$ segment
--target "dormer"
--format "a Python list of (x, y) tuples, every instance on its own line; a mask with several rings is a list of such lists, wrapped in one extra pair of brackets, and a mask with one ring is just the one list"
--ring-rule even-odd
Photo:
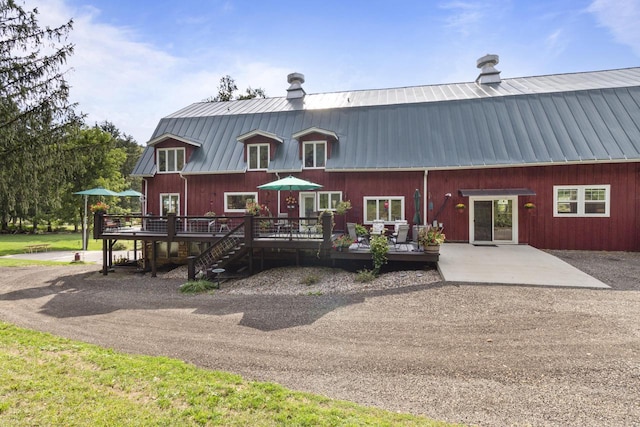
[(167, 133), (159, 136), (149, 141), (148, 146), (154, 147), (155, 156), (156, 172), (161, 174), (170, 173), (180, 173), (185, 165), (188, 161), (193, 151), (202, 144), (194, 140)]
[(299, 156), (303, 163), (303, 168), (308, 169), (322, 169), (326, 167), (326, 161), (331, 158), (331, 153), (333, 144), (338, 142), (338, 137), (335, 132), (315, 127), (311, 127), (292, 134), (292, 138), (299, 142)]
[(244, 159), (247, 165), (247, 170), (251, 171), (256, 170), (267, 170), (270, 162), (274, 157), (278, 146), (285, 142), (275, 134), (258, 129), (256, 129), (236, 137), (237, 141), (243, 143), (245, 147), (244, 152)]

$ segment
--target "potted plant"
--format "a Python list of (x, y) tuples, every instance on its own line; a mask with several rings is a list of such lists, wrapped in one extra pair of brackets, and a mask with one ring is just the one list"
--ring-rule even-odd
[(535, 209), (535, 204), (531, 202), (528, 202), (524, 204), (524, 208), (527, 209), (532, 210), (530, 209)]
[(91, 212), (94, 213), (106, 214), (109, 207), (110, 206), (105, 203), (100, 201), (90, 207)]
[(348, 199), (347, 201), (341, 201), (336, 205), (335, 212), (338, 215), (345, 215), (352, 207), (351, 203)]
[(285, 200), (286, 200), (287, 209), (295, 209), (297, 205), (297, 201), (295, 197), (291, 195), (287, 196)]
[(355, 228), (356, 234), (358, 237), (363, 237), (368, 236), (369, 233), (366, 227), (361, 224), (355, 224)]
[(466, 210), (466, 205), (462, 203), (459, 203), (455, 205), (456, 210), (460, 213), (464, 212), (465, 208)]
[(439, 249), (441, 244), (445, 242), (445, 235), (442, 228), (429, 226), (429, 227), (420, 229), (418, 237), (419, 244), (423, 246), (425, 252), (434, 253), (439, 253)]
[(338, 251), (343, 251), (344, 248), (349, 248), (353, 241), (348, 235), (341, 235), (334, 239), (332, 244), (333, 248), (337, 250)]

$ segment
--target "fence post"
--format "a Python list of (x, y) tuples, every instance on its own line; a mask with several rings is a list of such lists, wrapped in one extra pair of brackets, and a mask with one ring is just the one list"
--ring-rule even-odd
[(187, 257), (188, 275), (188, 280), (190, 281), (195, 280), (195, 261), (196, 257), (194, 256), (189, 256)]
[(176, 217), (175, 213), (168, 213), (167, 216), (167, 233), (168, 241), (171, 242), (175, 236), (176, 232)]

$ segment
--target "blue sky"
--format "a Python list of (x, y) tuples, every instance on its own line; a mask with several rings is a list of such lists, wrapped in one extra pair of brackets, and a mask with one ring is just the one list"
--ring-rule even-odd
[(39, 8), (41, 24), (58, 25), (73, 17), (75, 23), (70, 39), (76, 46), (67, 78), (72, 87), (71, 98), (80, 104), (79, 109), (88, 115), (87, 124), (108, 120), (143, 144), (150, 138), (160, 118), (190, 104), (215, 94), (221, 76), (228, 74), (235, 78), (241, 91), (248, 86), (264, 88), (268, 96), (285, 96), (287, 87), (286, 76), (293, 71), (305, 74), (305, 91), (312, 93), (474, 81), (478, 74), (476, 60), (487, 53), (498, 54), (503, 78), (609, 69), (640, 66), (640, 0), (557, 0), (519, 1), (515, 0), (369, 1), (209, 0), (25, 0), (26, 6)]

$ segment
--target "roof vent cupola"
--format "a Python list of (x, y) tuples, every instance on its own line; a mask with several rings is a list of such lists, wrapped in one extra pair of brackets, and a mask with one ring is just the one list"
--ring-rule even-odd
[(287, 99), (295, 99), (302, 98), (307, 94), (302, 87), (302, 84), (305, 82), (303, 73), (292, 73), (287, 76), (287, 80), (290, 86), (287, 90)]
[(495, 67), (499, 62), (499, 56), (494, 54), (487, 54), (477, 60), (477, 67), (481, 70), (480, 74), (476, 80), (476, 83), (484, 84), (501, 83), (500, 72)]

